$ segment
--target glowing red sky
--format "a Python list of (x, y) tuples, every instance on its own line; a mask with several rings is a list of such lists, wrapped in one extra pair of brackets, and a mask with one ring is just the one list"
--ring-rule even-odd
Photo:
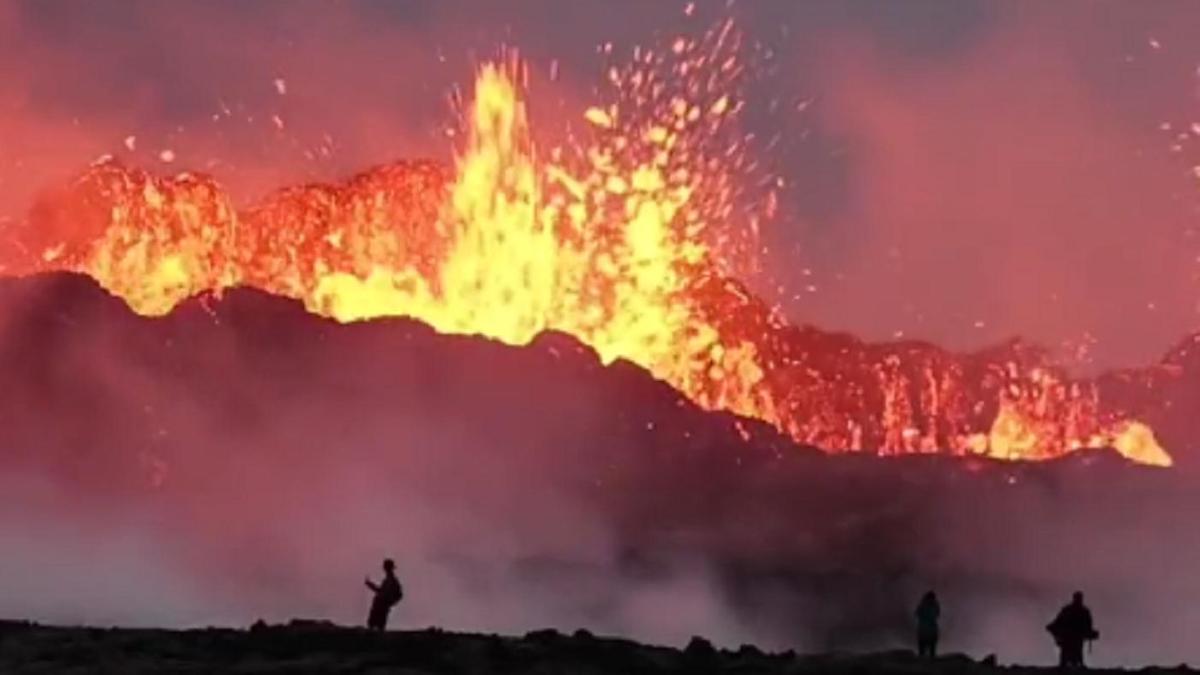
[[(513, 3), (425, 2), (152, 2), (90, 3), (0, 0), (0, 67), (6, 75), (0, 98), (0, 217), (19, 217), (32, 193), (107, 153), (163, 171), (211, 170), (243, 199), (299, 179), (337, 177), (396, 157), (448, 156), (446, 92), (471, 80), (472, 64), (504, 44), (519, 46), (536, 68), (535, 111), (549, 135), (584, 106), (601, 66), (596, 45), (650, 44), (732, 14), (748, 34), (775, 52), (762, 78), (751, 86), (747, 126), (766, 143), (780, 139), (762, 158), (789, 182), (782, 217), (769, 232), (771, 272), (786, 286), (785, 307), (794, 319), (883, 339), (898, 333), (967, 348), (1019, 334), (1054, 345), (1095, 336), (1094, 356), (1103, 364), (1147, 362), (1199, 323), (1195, 175), (1200, 152), (1175, 137), (1200, 118), (1196, 103), (1200, 6), (1190, 2), (1126, 3), (832, 2), (700, 2), (693, 18), (684, 17), (684, 3), (526, 1)], [(553, 65), (559, 81), (545, 83)]]

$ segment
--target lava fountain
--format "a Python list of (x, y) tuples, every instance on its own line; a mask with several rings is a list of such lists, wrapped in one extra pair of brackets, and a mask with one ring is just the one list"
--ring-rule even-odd
[(215, 179), (190, 173), (163, 178), (103, 160), (35, 206), (3, 263), (11, 274), (64, 270), (88, 274), (142, 315), (162, 315), (188, 297), (245, 284), (302, 301), (310, 311), (346, 322), (389, 316), (414, 317), (443, 332), (479, 335), (520, 346), (547, 330), (566, 332), (594, 348), (606, 364), (620, 358), (637, 364), (703, 407), (761, 420), (799, 441), (833, 451), (944, 452), (1016, 459), (1049, 459), (1083, 447), (1111, 446), (1140, 463), (1170, 465), (1151, 428), (1106, 400), (1096, 383), (1070, 379), (1043, 354), (1022, 348), (959, 357), (918, 343), (876, 346), (789, 326), (737, 281), (733, 271), (753, 263), (757, 227), (774, 212), (775, 184), (748, 200), (754, 163), (735, 123), (743, 104), (736, 84), (743, 71), (733, 24), (724, 23), (697, 40), (681, 38), (663, 50), (637, 50), (630, 64), (607, 71), (610, 99), (582, 113), (586, 131), (565, 147), (544, 150), (535, 144), (523, 95), (528, 81), (521, 61), (512, 57), (481, 66), (464, 121), (465, 140), (452, 169), (431, 162), (405, 162), (370, 170), (341, 185), (307, 185), (286, 189), (239, 211)]

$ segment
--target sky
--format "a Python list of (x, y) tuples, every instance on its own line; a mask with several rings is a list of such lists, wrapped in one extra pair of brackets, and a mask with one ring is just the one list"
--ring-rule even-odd
[(36, 192), (61, 182), (103, 154), (164, 173), (191, 170), (213, 173), (243, 202), (297, 181), (342, 179), (373, 165), (402, 158), (451, 157), (452, 93), (468, 93), (475, 66), (504, 48), (519, 50), (534, 74), (530, 93), (534, 130), (549, 142), (594, 100), (605, 62), (597, 47), (611, 42), (617, 54), (639, 45), (662, 45), (732, 16), (756, 49), (758, 69), (745, 88), (744, 129), (759, 139), (761, 162), (785, 182), (779, 217), (765, 230), (764, 274), (751, 282), (796, 321), (882, 340), (902, 336), (970, 350), (1018, 335), (1070, 353), (1083, 369), (1148, 363), (1200, 324), (1200, 234), (1196, 227), (1200, 129), (1199, 122), (1200, 6), (1189, 1), (1016, 3), (951, 0), (748, 1), (678, 2), (524, 0), (513, 2), (347, 0), (342, 2), (237, 1), (83, 3), (65, 0), (0, 0), (0, 218), (19, 218)]

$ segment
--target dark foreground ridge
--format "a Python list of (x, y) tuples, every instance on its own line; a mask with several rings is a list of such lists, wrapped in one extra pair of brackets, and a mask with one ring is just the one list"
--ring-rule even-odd
[[(520, 637), (457, 633), (434, 629), (379, 634), (322, 622), (296, 621), (280, 626), (257, 624), (249, 630), (215, 629), (190, 630), (69, 628), (0, 621), (0, 673), (61, 673), (98, 672), (131, 673), (379, 673), (479, 675), (492, 673), (633, 674), (641, 673), (838, 674), (846, 675), (995, 672), (1055, 672), (1055, 669), (997, 665), (991, 656), (978, 661), (963, 655), (947, 655), (929, 663), (907, 650), (860, 654), (835, 653), (799, 656), (793, 652), (767, 653), (748, 645), (735, 650), (717, 649), (702, 638), (696, 638), (684, 649), (645, 645), (628, 640), (595, 636), (583, 629), (567, 636), (554, 630), (535, 631)], [(1148, 668), (1139, 672), (1192, 672), (1185, 666), (1168, 669)]]
[[(0, 602), (0, 615), (71, 625), (231, 625), (308, 615), (356, 625), (368, 617), (363, 574), (392, 557), (405, 591), (396, 622), (518, 633), (530, 626), (557, 626), (680, 646), (696, 633), (725, 646), (751, 642), (766, 650), (866, 653), (914, 643), (914, 603), (931, 588), (941, 600), (942, 648), (1026, 663), (1053, 663), (1056, 652), (1045, 626), (1073, 590), (1085, 591), (1104, 635), (1089, 664), (1195, 661), (1195, 572), (1200, 562), (1194, 515), (1200, 507), (1193, 454), (1180, 450), (1174, 471), (1133, 466), (1111, 451), (1080, 452), (1048, 463), (1013, 463), (944, 456), (829, 455), (795, 445), (764, 425), (702, 410), (631, 363), (601, 364), (595, 353), (566, 335), (548, 334), (521, 348), (468, 336), (441, 335), (414, 321), (399, 319), (339, 324), (308, 313), (297, 303), (246, 289), (188, 302), (164, 318), (140, 318), (83, 276), (52, 275), (0, 283)], [(51, 632), (9, 644), (60, 659), (87, 658), (92, 632)], [(158, 660), (156, 642), (123, 632), (97, 640), (99, 653), (116, 643)], [(402, 636), (374, 642), (347, 630), (333, 638), (406, 653)], [(1173, 407), (1192, 435), (1200, 387)], [(232, 651), (252, 654), (253, 640), (227, 632)], [(190, 645), (204, 636), (160, 634), (165, 645)], [(288, 633), (279, 641), (309, 651), (313, 642)], [(352, 660), (374, 652), (355, 648), (335, 656)]]

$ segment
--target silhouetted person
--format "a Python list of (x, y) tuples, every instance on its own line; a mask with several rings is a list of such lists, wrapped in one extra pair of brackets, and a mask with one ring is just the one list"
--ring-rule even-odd
[(394, 572), (395, 564), (390, 558), (383, 561), (384, 579), (377, 585), (368, 577), (365, 582), (366, 586), (374, 593), (367, 622), (367, 627), (372, 630), (382, 631), (386, 629), (389, 614), (391, 610), (403, 598), (403, 592), (400, 584)]
[(934, 591), (930, 590), (924, 594), (915, 611), (915, 615), (917, 623), (917, 636), (918, 654), (922, 657), (935, 658), (939, 636), (940, 603)]
[(1054, 638), (1060, 650), (1060, 667), (1084, 667), (1084, 643), (1099, 639), (1099, 634), (1095, 629), (1091, 612), (1084, 603), (1084, 598), (1082, 592), (1075, 592), (1071, 602), (1062, 608), (1052, 622), (1046, 627)]

